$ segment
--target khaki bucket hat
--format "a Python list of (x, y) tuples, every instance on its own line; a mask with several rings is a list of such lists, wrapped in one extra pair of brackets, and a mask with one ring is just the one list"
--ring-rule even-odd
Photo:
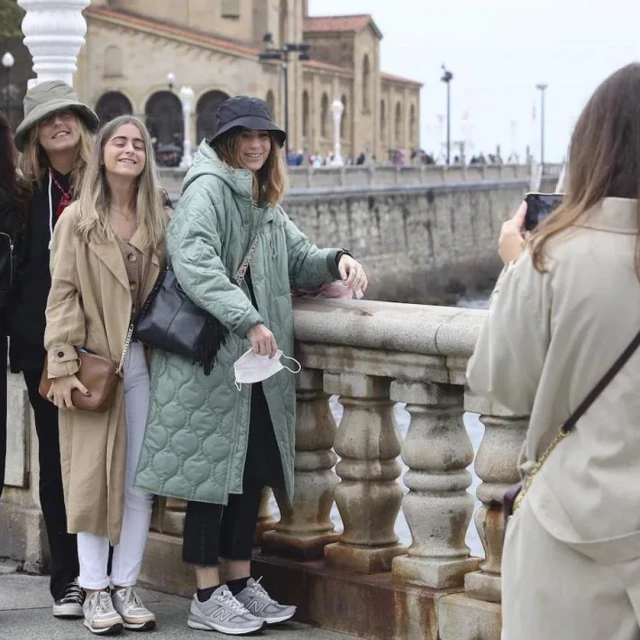
[(68, 110), (75, 112), (91, 132), (95, 131), (99, 125), (99, 119), (96, 113), (89, 107), (79, 101), (76, 93), (72, 87), (60, 80), (41, 82), (35, 86), (26, 93), (23, 103), (24, 107), (24, 118), (16, 130), (14, 142), (19, 151), (23, 151), (27, 141), (29, 132), (31, 128), (57, 111)]

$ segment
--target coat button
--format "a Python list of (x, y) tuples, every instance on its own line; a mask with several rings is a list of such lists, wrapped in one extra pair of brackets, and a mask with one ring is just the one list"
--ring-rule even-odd
[(137, 288), (137, 284), (136, 282), (132, 282), (130, 285), (130, 289), (133, 290), (135, 290)]
[(128, 260), (131, 262), (136, 262), (137, 258), (135, 254), (131, 253), (132, 254), (128, 254)]
[(64, 357), (64, 353), (63, 351), (59, 351), (57, 354), (57, 355), (59, 358), (63, 358)]

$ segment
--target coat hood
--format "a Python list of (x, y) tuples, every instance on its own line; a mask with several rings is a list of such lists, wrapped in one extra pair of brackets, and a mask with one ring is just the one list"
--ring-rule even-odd
[(217, 177), (225, 183), (235, 193), (244, 198), (251, 200), (253, 196), (253, 175), (251, 171), (246, 169), (234, 169), (223, 162), (206, 140), (202, 140), (194, 159), (193, 165), (188, 171), (185, 177), (182, 188), (183, 193), (194, 181), (203, 176), (212, 175)]

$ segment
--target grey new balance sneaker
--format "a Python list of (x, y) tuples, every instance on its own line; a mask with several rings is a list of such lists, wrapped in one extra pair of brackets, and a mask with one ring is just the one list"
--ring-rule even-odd
[(268, 624), (274, 624), (286, 621), (293, 617), (296, 611), (296, 607), (292, 605), (282, 605), (270, 597), (260, 583), (260, 580), (256, 581), (252, 578), (249, 578), (246, 588), (241, 591), (236, 597), (239, 602), (244, 605), (249, 612), (262, 619)]
[(115, 611), (110, 594), (106, 591), (98, 591), (87, 597), (83, 606), (84, 616), (84, 624), (92, 633), (102, 635), (115, 634), (122, 631), (124, 624), (122, 617)]
[(156, 624), (156, 618), (154, 614), (146, 608), (133, 587), (128, 587), (114, 591), (112, 595), (112, 601), (115, 609), (120, 615), (124, 622), (124, 628), (132, 630), (149, 630), (155, 628)]
[(264, 625), (264, 620), (249, 613), (241, 603), (236, 600), (226, 585), (222, 585), (216, 589), (208, 601), (201, 603), (195, 595), (191, 603), (188, 626), (193, 629), (209, 631), (213, 630), (230, 635), (243, 635), (259, 631)]
[(62, 596), (54, 602), (52, 609), (53, 615), (60, 618), (83, 618), (83, 604), (85, 599), (85, 595), (83, 589), (78, 584), (76, 580), (67, 585)]

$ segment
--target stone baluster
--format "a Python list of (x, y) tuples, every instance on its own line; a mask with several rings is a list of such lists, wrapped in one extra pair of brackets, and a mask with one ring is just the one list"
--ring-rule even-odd
[(29, 81), (29, 88), (40, 82), (51, 80), (61, 80), (72, 86), (73, 82), (73, 75), (77, 69), (77, 56), (84, 43), (87, 26), (82, 10), (90, 4), (90, 0), (19, 0), (18, 4), (27, 12), (22, 23), (22, 30), (25, 36), (24, 42), (33, 57), (33, 69), (38, 77)]
[(471, 483), (471, 475), (466, 469), (473, 459), (472, 445), (463, 423), (463, 387), (449, 384), (396, 381), (391, 385), (391, 400), (408, 403), (406, 408), (412, 419), (402, 449), (402, 460), (410, 467), (403, 480), (410, 491), (403, 498), (403, 510), (411, 532), (413, 541), (406, 555), (393, 560), (393, 574), (396, 579), (433, 588), (448, 588), (462, 585), (465, 574), (478, 568), (479, 560), (471, 557), (464, 538), (473, 512), (473, 497), (467, 490)]
[(485, 553), (485, 561), (479, 566), (481, 570), (465, 575), (465, 590), (468, 595), (486, 601), (501, 602), (501, 560), (504, 530), (504, 521), (502, 507), (503, 496), (507, 488), (519, 480), (517, 462), (528, 424), (528, 418), (515, 417), (505, 409), (473, 397), (467, 396), (467, 409), (481, 413), (481, 420), (485, 427), (485, 432), (475, 462), (476, 473), (482, 481), (477, 490), (477, 496), (483, 505), (477, 509), (474, 519)]
[(255, 538), (257, 546), (262, 546), (264, 539), (266, 533), (273, 530), (278, 522), (278, 518), (274, 511), (272, 504), (273, 491), (268, 486), (263, 489), (256, 527)]
[(334, 493), (338, 480), (333, 470), (338, 458), (332, 449), (337, 429), (328, 402), (328, 396), (323, 390), (323, 372), (318, 370), (303, 369), (297, 377), (296, 455), (295, 462), (295, 494), (293, 504), (289, 504), (283, 499), (278, 500), (282, 518), (274, 530), (264, 534), (262, 542), (263, 550), (269, 553), (305, 560), (322, 559), (326, 544), (337, 541), (338, 535), (330, 518), (330, 513), (334, 500)]
[(335, 492), (336, 501), (344, 526), (344, 531), (338, 542), (325, 547), (325, 562), (330, 565), (345, 567), (364, 573), (376, 573), (390, 570), (392, 558), (407, 551), (398, 541), (395, 525), (402, 497), (402, 489), (396, 478), (401, 474), (398, 458), (400, 451), (393, 414), (393, 404), (389, 397), (390, 380), (357, 373), (327, 374), (324, 378), (324, 388), (327, 393), (339, 395), (344, 412), (334, 447), (341, 460), (335, 469), (341, 480)]

